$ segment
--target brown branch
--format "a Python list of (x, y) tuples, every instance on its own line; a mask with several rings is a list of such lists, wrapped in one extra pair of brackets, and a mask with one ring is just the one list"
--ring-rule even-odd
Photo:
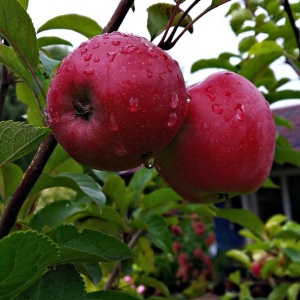
[(121, 0), (115, 11), (112, 16), (105, 28), (103, 29), (103, 33), (110, 33), (110, 32), (118, 30), (128, 12), (134, 2), (134, 0)]
[[(116, 279), (119, 275), (121, 268), (121, 261), (117, 262), (106, 283), (104, 289), (106, 290), (111, 288)], [(133, 235), (128, 243), (128, 248), (129, 246), (132, 250), (136, 244), (138, 240), (144, 233), (144, 231), (140, 229)]]
[(0, 221), (0, 238), (1, 238), (7, 235), (15, 224), (19, 212), (28, 195), (42, 172), (44, 167), (53, 151), (57, 143), (55, 139), (51, 133), (40, 145), (31, 163), (24, 174), (22, 179), (14, 193), (11, 197), (9, 202), (4, 212)]

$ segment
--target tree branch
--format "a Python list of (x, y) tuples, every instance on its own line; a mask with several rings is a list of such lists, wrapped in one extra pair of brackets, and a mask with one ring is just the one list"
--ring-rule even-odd
[(53, 151), (57, 143), (55, 139), (51, 133), (40, 145), (31, 163), (24, 174), (22, 179), (14, 193), (11, 197), (9, 202), (6, 208), (0, 221), (0, 238), (1, 238), (7, 235), (15, 224), (19, 212), (28, 195), (42, 172), (44, 167)]
[(112, 16), (105, 28), (103, 29), (103, 33), (110, 33), (110, 32), (118, 30), (129, 10), (134, 2), (134, 0), (121, 0), (115, 11)]

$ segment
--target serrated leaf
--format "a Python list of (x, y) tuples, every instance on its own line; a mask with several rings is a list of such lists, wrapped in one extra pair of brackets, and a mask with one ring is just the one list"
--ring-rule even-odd
[(151, 241), (159, 248), (163, 250), (164, 252), (169, 253), (173, 253), (171, 241), (171, 236), (166, 222), (162, 216), (158, 215), (145, 215), (144, 219), (149, 229), (149, 233)]
[(59, 251), (57, 246), (52, 240), (45, 236), (32, 231), (15, 232), (0, 240), (0, 288), (1, 292), (0, 296), (0, 300), (7, 300), (12, 299), (35, 282), (45, 271), (47, 267), (55, 261), (56, 261), (59, 255)]
[(23, 176), (23, 172), (21, 168), (17, 165), (13, 164), (7, 164), (1, 167), (0, 168), (0, 198), (2, 198), (4, 202), (7, 201), (18, 185), (21, 180)]
[(30, 221), (28, 225), (33, 229), (38, 231), (42, 231), (44, 226), (47, 226), (51, 228), (59, 225), (67, 221), (76, 215), (84, 214), (84, 212), (87, 208), (87, 204), (81, 204), (74, 202), (66, 200), (60, 200), (46, 205), (35, 214), (33, 216)]
[(80, 33), (88, 38), (90, 38), (96, 35), (98, 35), (102, 33), (102, 29), (100, 25), (95, 21), (92, 19), (88, 17), (76, 14), (67, 14), (59, 16), (53, 18), (49, 20), (40, 27), (37, 31), (39, 33), (46, 30), (55, 29), (68, 29)]
[(133, 257), (131, 249), (125, 244), (115, 237), (100, 231), (89, 229), (84, 229), (79, 233), (75, 227), (70, 225), (62, 225), (51, 230), (47, 233), (60, 247), (60, 257), (56, 263), (62, 264), (68, 262), (105, 262), (122, 260)]
[(229, 209), (219, 209), (217, 213), (217, 217), (223, 218), (235, 223), (236, 223), (248, 229), (253, 232), (253, 233), (259, 237), (262, 237), (264, 232), (264, 225), (258, 216), (257, 216), (251, 212), (245, 209), (241, 209), (231, 208)]
[(5, 38), (8, 42), (14, 49), (18, 55), (23, 64), (29, 69), (34, 71), (37, 67), (38, 63), (38, 48), (35, 30), (30, 17), (22, 5), (16, 0), (0, 0), (0, 35)]
[(87, 174), (79, 173), (62, 173), (58, 175), (53, 176), (46, 173), (42, 173), (34, 186), (31, 191), (32, 194), (40, 191), (44, 189), (58, 186), (70, 188), (74, 190), (85, 194), (89, 199), (97, 204), (100, 208), (104, 205), (106, 200), (105, 196), (101, 190), (100, 185), (89, 176)]
[(19, 122), (8, 121), (0, 122), (0, 167), (21, 157), (35, 150), (40, 143), (49, 133), (51, 129), (44, 127), (34, 127), (34, 126)]
[(83, 300), (87, 299), (87, 292), (86, 294), (84, 283), (80, 275), (73, 265), (69, 264), (69, 265), (56, 266), (56, 267), (52, 269), (47, 271), (36, 283), (16, 298), (16, 300), (24, 300), (28, 299), (33, 300), (64, 300), (68, 299), (79, 300)]
[(100, 281), (102, 277), (102, 270), (99, 263), (76, 263), (75, 265), (77, 269), (80, 273), (84, 275), (96, 286)]
[(87, 298), (87, 299), (92, 300), (134, 300), (139, 300), (140, 298), (135, 297), (127, 293), (119, 291), (109, 290), (100, 290), (102, 291), (91, 292), (93, 293), (88, 293)]
[[(160, 34), (166, 29), (166, 26), (172, 16), (175, 5), (164, 3), (156, 3), (158, 4), (154, 4), (147, 8), (148, 16), (147, 23), (147, 27), (151, 37), (151, 41)], [(179, 20), (184, 12), (183, 10), (179, 9), (179, 10), (172, 23), (171, 26), (175, 26), (176, 24)], [(180, 25), (180, 27), (184, 27), (188, 25), (192, 20), (190, 16), (186, 15)], [(193, 30), (193, 27), (192, 26), (189, 30), (192, 34)]]
[(27, 68), (21, 63), (16, 53), (13, 49), (2, 44), (0, 44), (0, 63), (4, 64), (5, 65), (15, 73), (16, 75), (21, 77), (26, 83), (29, 87), (33, 88), (34, 84), (33, 85), (33, 80), (31, 75)]
[(73, 46), (72, 43), (64, 39), (54, 36), (46, 36), (38, 38), (38, 44), (40, 48), (48, 46), (59, 45)]

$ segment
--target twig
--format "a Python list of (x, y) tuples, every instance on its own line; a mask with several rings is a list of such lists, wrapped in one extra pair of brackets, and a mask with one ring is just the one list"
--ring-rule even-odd
[(105, 28), (103, 29), (103, 33), (110, 33), (110, 32), (118, 30), (129, 10), (134, 2), (134, 0), (121, 0), (115, 11), (112, 16)]
[[(114, 282), (118, 276), (120, 272), (121, 268), (121, 263), (120, 261), (116, 263), (116, 264), (108, 279), (104, 288), (106, 290), (111, 288)], [(144, 231), (140, 229), (139, 230), (135, 232), (128, 243), (128, 247), (132, 249), (133, 249), (136, 244), (138, 240), (144, 233)]]
[(42, 172), (44, 167), (53, 151), (57, 143), (55, 139), (51, 133), (40, 145), (31, 163), (24, 174), (22, 179), (14, 193), (11, 197), (9, 202), (4, 212), (0, 221), (0, 238), (2, 238), (8, 234), (14, 225), (17, 219), (18, 214), (21, 208), (32, 188), (36, 182)]

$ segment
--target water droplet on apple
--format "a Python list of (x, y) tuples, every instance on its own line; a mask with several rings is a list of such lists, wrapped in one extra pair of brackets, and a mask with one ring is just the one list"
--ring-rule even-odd
[(210, 87), (205, 88), (205, 92), (208, 97), (209, 97), (211, 101), (215, 101), (216, 97), (216, 95), (211, 91), (212, 85), (208, 86)]
[(155, 163), (155, 158), (153, 157), (149, 157), (151, 158), (146, 159), (145, 163), (143, 165), (145, 168), (150, 169), (154, 167)]
[(152, 57), (155, 58), (159, 57), (158, 56), (158, 55), (152, 47), (149, 47), (147, 51), (147, 54)]
[(222, 105), (218, 104), (213, 104), (212, 107), (213, 112), (217, 114), (221, 114), (223, 113), (223, 109)]
[(237, 119), (241, 121), (244, 120), (245, 116), (245, 112), (244, 105), (240, 104), (238, 104), (237, 103), (236, 108), (235, 110)]
[(146, 75), (148, 78), (152, 78), (153, 76), (153, 72), (151, 70), (147, 69), (146, 71)]
[(90, 68), (88, 67), (84, 70), (84, 74), (87, 75), (91, 75), (95, 73), (95, 69), (94, 68)]
[(96, 57), (93, 58), (93, 61), (96, 63), (100, 61), (100, 58), (96, 56)]
[(201, 122), (201, 129), (204, 131), (209, 131), (210, 127), (207, 123)]
[(102, 38), (105, 39), (109, 39), (110, 38), (108, 33), (104, 33), (103, 35), (102, 33)]
[(137, 45), (132, 44), (121, 48), (120, 53), (127, 54), (128, 54), (139, 49), (139, 46)]
[(167, 68), (170, 73), (174, 72), (173, 71), (171, 66), (169, 65), (167, 65)]
[(168, 127), (174, 127), (176, 125), (177, 121), (178, 118), (176, 113), (174, 112), (173, 112), (168, 116), (168, 120), (167, 123)]
[(118, 46), (122, 43), (121, 42), (120, 40), (115, 40), (111, 42), (113, 44), (111, 45)]
[(179, 103), (179, 99), (177, 94), (175, 94), (177, 93), (173, 91), (171, 94), (171, 108), (176, 109), (174, 108), (178, 107)]
[(129, 99), (129, 102), (128, 109), (130, 112), (134, 112), (138, 111), (139, 101), (137, 98), (133, 98), (133, 97)]
[(93, 49), (97, 49), (100, 45), (99, 41), (98, 43), (93, 44), (92, 47)]
[(162, 53), (161, 56), (164, 60), (168, 60), (168, 56), (164, 53)]
[(109, 118), (110, 126), (110, 130), (113, 131), (117, 131), (119, 128), (116, 117), (114, 114), (111, 114)]
[(120, 146), (116, 148), (116, 151), (115, 151), (117, 155), (122, 156), (126, 155), (127, 150), (126, 149), (124, 145), (122, 143)]
[(191, 97), (189, 92), (187, 92), (187, 102), (190, 102), (191, 101)]
[(87, 53), (84, 57), (85, 62), (86, 61), (89, 61), (91, 59), (92, 55), (92, 53)]
[(87, 44), (87, 42), (82, 42), (79, 46), (79, 48), (82, 48), (86, 46)]
[(81, 49), (81, 54), (85, 54), (88, 50), (88, 48), (86, 47)]
[(182, 83), (182, 79), (177, 73), (177, 80), (180, 85)]
[(159, 73), (159, 78), (162, 80), (164, 80), (164, 76), (163, 73)]
[(113, 62), (117, 53), (115, 52), (108, 52), (107, 55), (109, 62)]

